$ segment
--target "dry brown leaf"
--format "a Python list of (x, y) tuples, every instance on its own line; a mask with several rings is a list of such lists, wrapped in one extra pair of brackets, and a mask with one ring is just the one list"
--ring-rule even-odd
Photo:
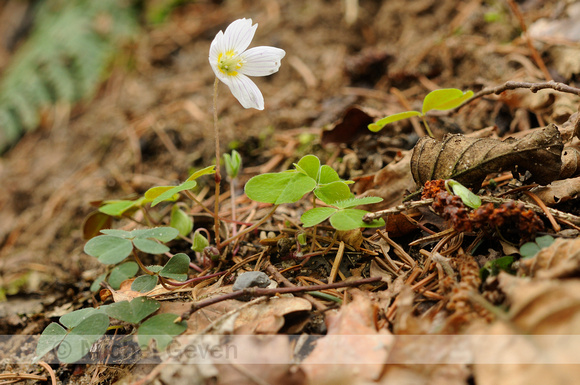
[(360, 135), (369, 133), (368, 126), (378, 117), (382, 115), (379, 112), (371, 109), (360, 106), (352, 106), (345, 111), (343, 116), (327, 130), (322, 131), (321, 138), (321, 144), (325, 145), (329, 143), (342, 143), (349, 144), (354, 142)]
[(503, 171), (518, 171), (522, 173), (526, 170), (532, 174), (531, 179), (541, 184), (546, 184), (556, 179), (560, 172), (562, 162), (561, 157), (563, 146), (559, 131), (555, 125), (551, 124), (541, 130), (537, 130), (519, 139), (509, 138), (503, 141), (487, 138), (474, 139), (461, 135), (446, 135), (441, 142), (429, 137), (422, 137), (415, 146), (411, 161), (411, 171), (414, 179), (419, 187), (429, 180), (453, 178), (468, 187), (479, 188), (488, 174)]
[(131, 286), (135, 278), (134, 278), (123, 281), (121, 284), (119, 290), (110, 290), (111, 294), (113, 297), (114, 302), (118, 302), (126, 300), (130, 301), (135, 298), (143, 296), (152, 297), (170, 293), (170, 291), (166, 289), (160, 284), (155, 286), (155, 288), (148, 292), (143, 293), (141, 292), (132, 290)]
[[(525, 335), (512, 324), (504, 322), (496, 322), (491, 325), (480, 325), (471, 331), (471, 335), (482, 334), (480, 339), (470, 339), (477, 342), (473, 344), (474, 362), (474, 382), (479, 385), (519, 385), (544, 384), (565, 385), (575, 383), (580, 376), (580, 366), (575, 364), (579, 355), (579, 349), (577, 345), (569, 342), (569, 336), (537, 335)], [(551, 366), (550, 363), (571, 363), (575, 365), (560, 364)]]
[(274, 297), (267, 301), (243, 309), (236, 320), (235, 329), (235, 334), (276, 334), (285, 324), (285, 316), (290, 314), (297, 315), (296, 313), (307, 312), (312, 309), (311, 303), (305, 299), (298, 297), (284, 297)]
[(328, 330), (327, 335), (318, 340), (314, 349), (301, 365), (305, 371), (311, 384), (366, 384), (378, 379), (394, 337), (385, 330), (377, 331), (374, 323), (375, 305), (371, 301), (368, 292), (352, 290), (353, 297), (352, 301), (342, 306), (337, 313), (327, 313), (326, 321)]
[(501, 289), (506, 294), (508, 302), (511, 306), (508, 314), (510, 319), (519, 329), (520, 333), (531, 334), (570, 335), (580, 334), (580, 280), (545, 280), (515, 277), (503, 272), (498, 277)]
[[(466, 365), (455, 364), (439, 365), (431, 365), (427, 364), (417, 365), (402, 365), (390, 364), (385, 366), (385, 371), (380, 383), (383, 384), (398, 384), (429, 385), (462, 385), (466, 384), (470, 374), (470, 371)], [(415, 347), (419, 348), (424, 341), (419, 341)]]
[[(300, 322), (299, 313), (311, 311), (312, 306), (310, 302), (302, 298), (298, 297), (285, 296), (283, 297), (275, 297), (263, 302), (241, 309), (236, 316), (234, 327), (234, 334), (276, 334), (282, 327), (287, 326), (285, 316), (292, 314), (295, 322)], [(188, 327), (186, 334), (196, 334), (213, 323), (225, 314), (240, 307), (247, 303), (239, 300), (232, 299), (223, 301), (203, 308), (193, 313), (187, 322)], [(181, 314), (189, 309), (192, 304), (184, 302), (163, 302), (160, 311), (177, 314)], [(231, 285), (226, 287), (231, 289)]]
[[(292, 348), (287, 338), (271, 338), (261, 339), (260, 336), (235, 336), (232, 345), (236, 347), (237, 357), (242, 362), (236, 362), (236, 358), (232, 360), (232, 364), (219, 365), (220, 372), (217, 384), (253, 384), (260, 383), (286, 385), (300, 385), (306, 383), (305, 374), (303, 370), (289, 363), (289, 359), (292, 355)], [(261, 364), (245, 364), (245, 355), (251, 355), (254, 362), (258, 362)]]
[(363, 194), (363, 196), (377, 196), (383, 198), (383, 201), (377, 204), (359, 207), (362, 209), (375, 211), (400, 204), (407, 191), (414, 189), (415, 185), (410, 172), (411, 151), (406, 151), (401, 159), (392, 162), (376, 173), (372, 179), (368, 177), (354, 178), (355, 182), (353, 192), (357, 194)]
[[(576, 198), (580, 195), (580, 176), (575, 178), (571, 178), (555, 181), (546, 186), (541, 186), (533, 189), (532, 192), (540, 198), (546, 205), (551, 206)], [(525, 200), (529, 200), (529, 198)]]
[(540, 251), (537, 255), (532, 258), (521, 260), (518, 275), (523, 276), (529, 276), (541, 278), (558, 278), (576, 276), (580, 273), (580, 238), (572, 239), (565, 239), (559, 238), (550, 246)]

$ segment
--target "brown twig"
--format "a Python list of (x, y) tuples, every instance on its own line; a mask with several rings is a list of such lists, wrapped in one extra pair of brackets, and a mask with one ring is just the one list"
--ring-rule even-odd
[(509, 81), (499, 86), (486, 88), (474, 94), (474, 96), (467, 100), (457, 107), (453, 109), (442, 111), (429, 111), (426, 115), (446, 116), (454, 113), (464, 106), (474, 101), (475, 100), (487, 95), (498, 95), (507, 90), (524, 89), (528, 89), (534, 93), (544, 89), (552, 89), (556, 91), (573, 94), (580, 96), (580, 88), (573, 87), (566, 84), (550, 80), (550, 81), (538, 83), (525, 82)]
[(411, 210), (411, 209), (429, 205), (433, 203), (433, 199), (424, 199), (426, 200), (414, 201), (410, 202), (401, 204), (391, 208), (370, 213), (366, 214), (363, 218), (363, 221), (367, 222), (371, 222), (372, 220), (387, 216), (392, 214), (396, 214), (405, 211)]
[(300, 293), (313, 291), (317, 291), (347, 287), (352, 287), (381, 281), (381, 277), (372, 277), (354, 281), (344, 281), (332, 284), (288, 287), (282, 288), (267, 289), (254, 287), (248, 288), (194, 303), (192, 304), (190, 309), (182, 314), (176, 321), (187, 320), (195, 312), (200, 309), (226, 300), (244, 297), (274, 296), (279, 294), (294, 293)]
[[(282, 283), (287, 287), (297, 287), (285, 277), (272, 265), (268, 262), (266, 269), (273, 277), (279, 284)], [(309, 294), (305, 293), (304, 292), (303, 297), (309, 301), (318, 311), (324, 311), (328, 308), (323, 303)]]

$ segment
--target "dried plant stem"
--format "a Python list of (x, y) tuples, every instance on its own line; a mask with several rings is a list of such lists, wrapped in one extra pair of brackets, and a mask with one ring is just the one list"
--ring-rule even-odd
[(556, 91), (573, 94), (580, 96), (580, 88), (573, 87), (566, 84), (550, 80), (550, 81), (538, 83), (525, 82), (509, 81), (499, 86), (486, 88), (474, 94), (474, 96), (464, 102), (456, 108), (444, 111), (430, 111), (426, 114), (436, 116), (447, 116), (454, 113), (467, 104), (471, 103), (475, 100), (487, 95), (498, 95), (507, 90), (524, 89), (528, 89), (534, 93), (544, 89), (552, 89)]
[(267, 289), (255, 287), (248, 288), (197, 302), (192, 304), (190, 309), (182, 314), (180, 318), (175, 322), (188, 319), (193, 313), (202, 308), (230, 299), (235, 299), (244, 297), (274, 296), (279, 294), (308, 292), (313, 291), (317, 291), (347, 287), (353, 287), (365, 284), (378, 282), (382, 279), (379, 277), (372, 277), (354, 281), (344, 281), (332, 284), (288, 287), (281, 288)]
[[(415, 208), (432, 204), (434, 199), (424, 199), (426, 200), (415, 201), (399, 205), (395, 207), (367, 214), (363, 218), (364, 222), (369, 222), (375, 219), (405, 211)], [(548, 207), (547, 206), (547, 211), (555, 218), (563, 221), (567, 221), (575, 225), (580, 225), (580, 217)], [(482, 201), (488, 203), (500, 204), (512, 201), (515, 199), (507, 199), (492, 197), (480, 196)], [(516, 200), (515, 201), (523, 204), (526, 209), (530, 209), (539, 214), (546, 214), (539, 206), (529, 203)]]
[(215, 174), (215, 193), (214, 216), (214, 228), (216, 248), (220, 249), (220, 241), (219, 230), (220, 226), (219, 213), (219, 204), (221, 176), (220, 167), (220, 140), (217, 109), (217, 101), (219, 80), (216, 76), (214, 84), (213, 107), (214, 130), (215, 138), (216, 171)]
[(418, 201), (414, 201), (398, 205), (392, 208), (387, 209), (367, 214), (363, 217), (363, 221), (370, 222), (376, 219), (416, 208), (429, 205), (433, 203), (433, 198)]

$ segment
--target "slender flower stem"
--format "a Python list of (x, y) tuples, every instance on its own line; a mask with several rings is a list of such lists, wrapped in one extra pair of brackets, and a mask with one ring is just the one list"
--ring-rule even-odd
[(231, 208), (232, 230), (232, 236), (236, 236), (237, 231), (236, 218), (236, 214), (235, 193), (235, 186), (237, 179), (238, 178), (230, 178), (230, 194)]
[(219, 137), (220, 139), (219, 131), (217, 107), (217, 103), (218, 89), (219, 80), (216, 76), (214, 84), (213, 107), (214, 128), (215, 140), (216, 167), (215, 180), (215, 194), (214, 217), (214, 227), (216, 247), (220, 250), (220, 241), (219, 230), (220, 226), (219, 215), (219, 204), (221, 176), (220, 167), (220, 144)]

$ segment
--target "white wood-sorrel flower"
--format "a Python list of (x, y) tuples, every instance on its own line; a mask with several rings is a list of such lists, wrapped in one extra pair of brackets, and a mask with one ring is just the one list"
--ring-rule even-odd
[(264, 98), (257, 85), (247, 76), (266, 76), (277, 72), (281, 64), (281, 60), (285, 55), (285, 51), (276, 47), (262, 46), (246, 49), (250, 44), (258, 25), (252, 25), (252, 19), (244, 19), (235, 20), (226, 28), (225, 33), (221, 31), (217, 34), (211, 45), (209, 53), (209, 62), (217, 78), (227, 85), (244, 108), (254, 108), (260, 110), (264, 110)]

